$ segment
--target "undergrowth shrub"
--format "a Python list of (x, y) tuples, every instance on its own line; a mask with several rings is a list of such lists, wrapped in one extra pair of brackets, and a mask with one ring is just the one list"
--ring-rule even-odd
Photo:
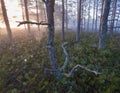
[[(119, 93), (120, 91), (119, 87), (120, 85), (120, 50), (118, 40), (118, 38), (112, 38), (112, 41), (109, 37), (107, 40), (106, 48), (105, 50), (101, 50), (97, 48), (98, 43), (97, 45), (98, 40), (96, 34), (90, 33), (91, 34), (86, 33), (82, 33), (85, 35), (82, 35), (81, 40), (79, 43), (74, 43), (74, 37), (71, 32), (67, 34), (67, 39), (66, 39), (69, 43), (67, 46), (67, 50), (69, 54), (70, 58), (70, 61), (65, 71), (64, 72), (66, 73), (70, 71), (75, 65), (80, 64), (90, 69), (95, 70), (101, 73), (100, 75), (95, 75), (80, 68), (76, 69), (74, 73), (71, 77), (68, 78), (64, 76), (62, 80), (58, 82), (52, 74), (52, 71), (51, 66), (49, 62), (48, 52), (47, 51), (44, 47), (47, 43), (47, 38), (42, 38), (41, 43), (37, 42), (34, 38), (29, 37), (19, 38), (15, 38), (14, 41), (13, 46), (9, 48), (6, 43), (5, 45), (3, 42), (0, 48), (0, 93)], [(55, 42), (55, 49), (56, 59), (58, 66), (62, 66), (65, 60), (65, 56), (61, 47), (61, 40), (60, 33), (56, 33)]]

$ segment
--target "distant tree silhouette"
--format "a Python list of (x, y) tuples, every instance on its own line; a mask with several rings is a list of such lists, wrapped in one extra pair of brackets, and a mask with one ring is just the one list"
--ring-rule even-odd
[(66, 0), (66, 5), (65, 3), (66, 7), (66, 10), (65, 13), (66, 11), (65, 15), (66, 13), (65, 17), (66, 27), (66, 31), (68, 31), (68, 4), (67, 6), (68, 2), (67, 4), (68, 0)]
[(113, 6), (112, 15), (111, 15), (112, 17), (110, 27), (111, 36), (113, 34), (113, 30), (115, 21), (116, 12), (117, 4), (117, 0), (114, 0), (113, 2)]
[(65, 17), (65, 9), (64, 4), (64, 0), (62, 0), (62, 42), (66, 41), (65, 40), (65, 32), (64, 34), (65, 30), (64, 28), (66, 27), (64, 27), (65, 25), (64, 26), (65, 22), (64, 24), (65, 19), (64, 21)]
[[(29, 17), (28, 4), (28, 0), (24, 0), (25, 12), (26, 16), (26, 20), (29, 21)], [(30, 26), (31, 25), (27, 24), (28, 32), (30, 32)]]
[[(20, 0), (21, 4), (22, 16), (22, 20), (25, 21), (25, 15), (24, 8), (24, 4), (23, 0)], [(28, 31), (26, 29), (26, 25), (24, 25), (25, 31)]]
[(93, 4), (94, 2), (93, 7), (93, 14), (92, 27), (92, 31), (94, 31), (94, 27), (95, 19), (95, 6), (96, 0), (94, 0)]
[(1, 4), (2, 12), (4, 20), (6, 27), (8, 35), (9, 41), (10, 46), (11, 45), (12, 39), (12, 34), (9, 22), (6, 9), (4, 0), (1, 0)]
[(95, 31), (99, 30), (97, 29), (98, 25), (98, 0), (96, 0), (96, 9), (95, 22)]
[[(38, 0), (36, 0), (36, 10), (37, 22), (39, 22), (39, 4)], [(40, 28), (38, 24), (38, 29), (40, 32)]]
[(78, 3), (77, 8), (77, 26), (76, 39), (77, 43), (80, 39), (80, 35), (81, 23), (81, 0), (78, 0), (78, 1), (77, 5)]
[(91, 0), (88, 0), (88, 13), (87, 11), (88, 15), (87, 26), (87, 31), (91, 30), (89, 29), (90, 27), (90, 16), (91, 18), (90, 14), (91, 4)]

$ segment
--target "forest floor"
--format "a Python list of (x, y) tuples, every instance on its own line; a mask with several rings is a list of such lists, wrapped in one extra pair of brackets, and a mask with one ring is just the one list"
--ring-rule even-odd
[[(7, 39), (7, 35), (1, 31), (0, 36), (0, 93), (120, 93), (120, 87), (119, 89), (120, 83), (120, 35), (116, 34), (112, 37), (108, 36), (106, 42), (106, 48), (107, 49), (103, 50), (98, 49), (98, 36), (96, 33), (84, 32), (81, 35), (81, 41), (78, 43), (74, 43), (75, 37), (75, 33), (73, 32), (66, 32), (66, 40), (69, 44), (67, 46), (67, 50), (69, 54), (70, 60), (68, 66), (64, 72), (66, 73), (70, 71), (75, 65), (80, 64), (87, 67), (88, 68), (94, 70), (99, 71), (101, 74), (97, 76), (91, 73), (87, 72), (82, 69), (77, 69), (71, 77), (67, 78), (68, 77), (62, 77), (64, 78), (60, 81), (56, 80), (54, 76), (50, 74), (52, 70), (51, 68), (47, 49), (43, 47), (47, 46), (47, 34), (46, 32), (42, 32), (38, 33), (36, 29), (32, 29), (32, 33), (30, 34), (29, 34), (22, 29), (18, 30), (19, 29), (14, 29), (13, 32), (13, 40), (12, 45), (10, 48), (8, 45)], [(65, 56), (61, 47), (62, 42), (61, 41), (61, 33), (56, 31), (55, 36), (55, 50), (57, 65), (59, 66), (63, 65), (64, 61), (65, 61)]]

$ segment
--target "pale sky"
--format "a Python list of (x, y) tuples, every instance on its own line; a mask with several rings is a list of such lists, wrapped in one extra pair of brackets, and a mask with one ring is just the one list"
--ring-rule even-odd
[[(9, 18), (10, 26), (13, 27), (17, 27), (17, 25), (16, 21), (21, 21), (22, 19), (22, 13), (21, 6), (19, 4), (19, 0), (5, 0), (6, 7), (7, 9), (7, 13)], [(76, 15), (76, 11), (77, 5), (75, 5), (69, 9), (72, 10), (71, 14)], [(93, 10), (91, 9), (90, 15), (93, 16)], [(1, 23), (0, 25), (2, 25)], [(69, 1), (70, 1), (71, 0), (69, 0)], [(73, 9), (73, 7), (74, 7), (74, 8)], [(76, 17), (76, 16), (75, 15), (75, 17)], [(87, 16), (86, 15), (86, 17), (87, 17)], [(72, 16), (72, 18), (73, 18), (73, 17)], [(75, 19), (74, 18), (74, 20), (75, 20)]]
[(22, 11), (20, 6), (18, 2), (18, 0), (5, 0), (6, 7), (8, 16), (9, 18), (10, 26), (13, 27), (17, 27), (17, 25), (16, 21), (22, 20)]

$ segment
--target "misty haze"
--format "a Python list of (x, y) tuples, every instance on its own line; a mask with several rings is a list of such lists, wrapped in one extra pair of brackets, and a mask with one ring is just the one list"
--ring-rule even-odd
[(120, 37), (120, 0), (0, 0), (0, 93), (120, 93)]

